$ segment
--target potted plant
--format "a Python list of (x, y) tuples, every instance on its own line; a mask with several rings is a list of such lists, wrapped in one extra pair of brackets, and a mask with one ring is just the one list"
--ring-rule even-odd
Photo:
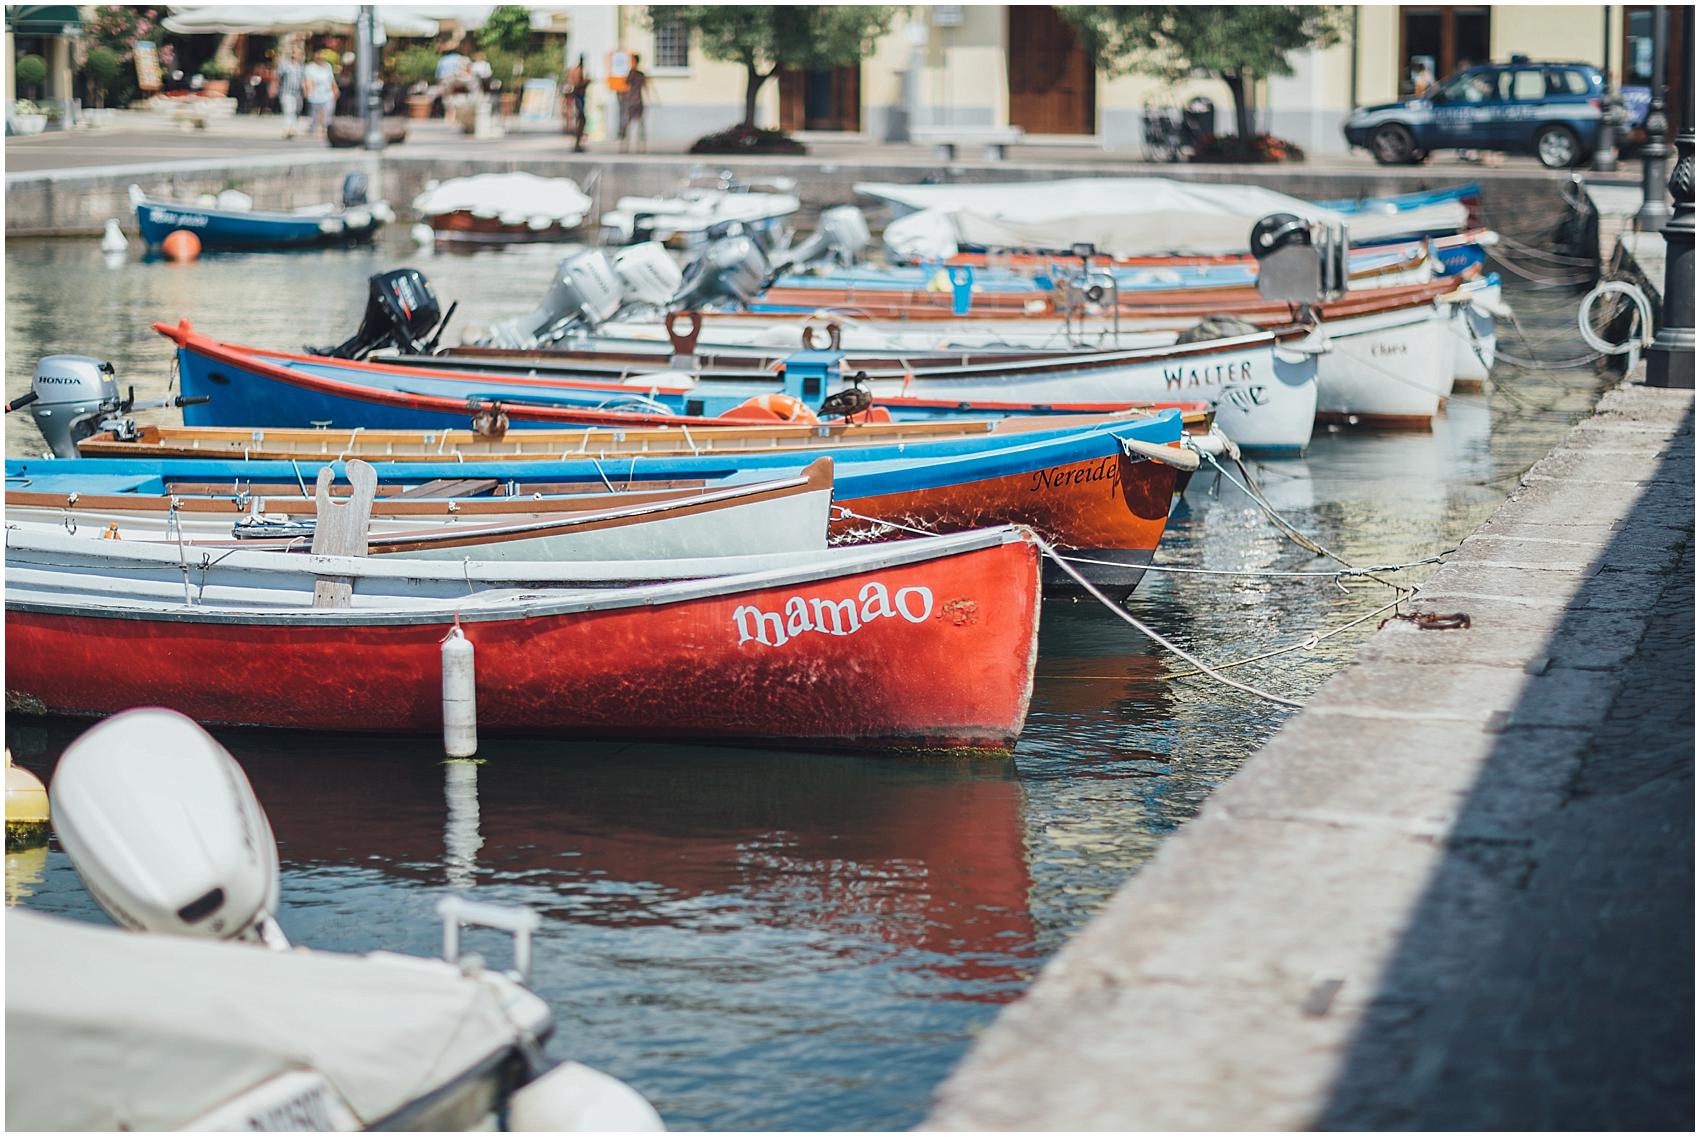
[(435, 77), (437, 54), (431, 47), (424, 45), (412, 45), (399, 52), (392, 58), (391, 70), (396, 82), (408, 92), (406, 100), (409, 119), (425, 119), (431, 117), (435, 96), (429, 89)]
[(10, 108), (8, 122), (8, 133), (22, 136), (40, 134), (45, 130), (48, 120), (46, 113), (30, 100), (20, 99)]
[(26, 54), (17, 59), (14, 70), (15, 81), (19, 89), (28, 91), (32, 99), (39, 96), (47, 75), (47, 65), (40, 55)]
[(201, 92), (210, 97), (227, 97), (232, 70), (215, 55), (201, 66), (200, 73), (204, 81)]
[(115, 88), (121, 71), (121, 63), (116, 52), (106, 46), (95, 46), (89, 50), (84, 66), (86, 80), (97, 107), (104, 108), (107, 94)]

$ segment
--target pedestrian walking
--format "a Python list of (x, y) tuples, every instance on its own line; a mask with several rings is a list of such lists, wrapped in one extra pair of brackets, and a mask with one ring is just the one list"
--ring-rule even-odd
[(309, 111), (309, 137), (326, 137), (338, 90), (334, 73), (329, 63), (322, 52), (303, 68), (304, 97)]
[(623, 152), (629, 151), (634, 130), (640, 137), (639, 152), (647, 152), (647, 130), (644, 120), (647, 89), (647, 76), (639, 67), (639, 57), (635, 52), (631, 57), (631, 66), (625, 77), (625, 88), (620, 95), (620, 120), (618, 136)]
[(574, 138), (574, 153), (584, 153), (584, 136), (586, 129), (587, 94), (590, 83), (584, 54), (580, 54), (574, 66), (569, 70), (566, 80), (568, 103), (567, 109), (568, 119), (567, 128)]
[(300, 44), (294, 44), (288, 54), (278, 65), (276, 78), (278, 99), (284, 122), (284, 138), (291, 139), (296, 133), (303, 99), (304, 83), (304, 54)]

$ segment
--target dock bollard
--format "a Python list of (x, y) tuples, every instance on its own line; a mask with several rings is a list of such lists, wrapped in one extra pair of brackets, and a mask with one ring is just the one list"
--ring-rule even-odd
[(442, 642), (442, 679), (443, 737), (445, 752), (449, 758), (466, 758), (475, 755), (477, 748), (475, 672), (474, 648), (457, 622)]

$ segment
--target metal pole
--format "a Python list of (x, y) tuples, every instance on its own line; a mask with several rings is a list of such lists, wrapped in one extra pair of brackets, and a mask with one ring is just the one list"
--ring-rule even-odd
[(1603, 18), (1603, 31), (1602, 46), (1603, 60), (1602, 71), (1605, 78), (1605, 88), (1602, 93), (1600, 127), (1597, 133), (1593, 169), (1599, 172), (1616, 171), (1615, 128), (1621, 100), (1614, 90), (1610, 50), (1610, 30), (1611, 12), (1610, 5), (1602, 6)]
[(1659, 330), (1647, 353), (1647, 386), (1694, 388), (1695, 337), (1694, 190), (1694, 130), (1689, 126), (1676, 139), (1678, 160), (1669, 180), (1669, 189), (1676, 206), (1662, 233), (1666, 247), (1663, 304)]
[(1671, 212), (1666, 200), (1666, 161), (1670, 152), (1666, 142), (1668, 125), (1665, 113), (1665, 94), (1669, 12), (1665, 5), (1654, 7), (1653, 52), (1653, 68), (1647, 129), (1648, 140), (1642, 151), (1644, 201), (1634, 221), (1641, 232), (1657, 232), (1670, 218)]
[(385, 144), (382, 121), (382, 94), (378, 78), (377, 57), (384, 40), (375, 5), (360, 5), (356, 24), (357, 38), (357, 72), (365, 122), (364, 149), (371, 151), (383, 150)]

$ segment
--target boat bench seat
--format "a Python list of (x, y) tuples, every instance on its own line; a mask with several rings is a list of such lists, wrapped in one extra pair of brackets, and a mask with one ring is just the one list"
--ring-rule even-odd
[(988, 160), (1002, 160), (1006, 155), (1007, 147), (1020, 142), (1024, 134), (1022, 128), (1014, 126), (972, 125), (954, 125), (950, 126), (923, 126), (911, 128), (910, 135), (913, 141), (934, 144), (938, 157), (953, 160), (957, 155), (957, 146), (965, 144), (981, 144), (984, 148), (984, 157)]

